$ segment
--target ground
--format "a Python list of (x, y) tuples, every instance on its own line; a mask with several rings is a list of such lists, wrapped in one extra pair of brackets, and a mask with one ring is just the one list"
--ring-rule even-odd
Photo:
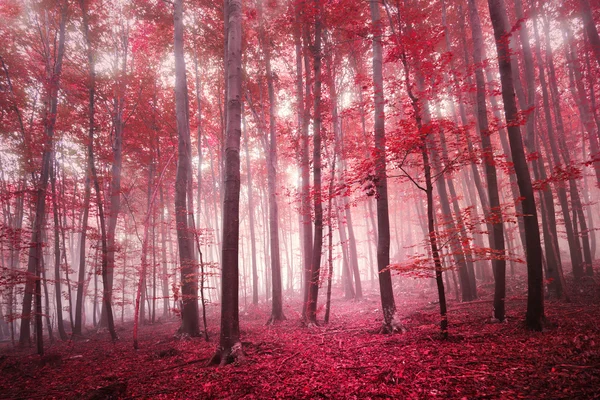
[(200, 338), (185, 339), (173, 337), (178, 325), (175, 319), (141, 328), (139, 350), (133, 350), (130, 324), (119, 328), (119, 342), (112, 344), (107, 332), (92, 333), (77, 341), (59, 342), (49, 346), (44, 360), (33, 354), (34, 349), (16, 350), (5, 348), (0, 355), (0, 398), (28, 399), (43, 398), (70, 399), (145, 398), (149, 399), (196, 398), (338, 398), (463, 399), (495, 398), (600, 399), (600, 368), (599, 285), (593, 281), (587, 282), (581, 290), (573, 291), (572, 302), (546, 301), (547, 328), (542, 332), (529, 332), (524, 329), (525, 298), (523, 285), (513, 282), (507, 305), (507, 322), (495, 323), (491, 318), (491, 285), (482, 287), (480, 300), (472, 303), (449, 302), (450, 338), (441, 340), (438, 330), (438, 309), (433, 288), (421, 286), (419, 296), (399, 293), (397, 301), (399, 316), (406, 329), (405, 333), (390, 335), (376, 334), (382, 321), (377, 291), (371, 291), (359, 302), (335, 300), (332, 305), (332, 320), (328, 325), (307, 329), (300, 324), (299, 303), (287, 297), (286, 322), (273, 326), (264, 326), (270, 314), (268, 306), (246, 307), (240, 312), (243, 344), (246, 357), (243, 363), (222, 367), (206, 366), (218, 340), (218, 306), (209, 307), (209, 343)]

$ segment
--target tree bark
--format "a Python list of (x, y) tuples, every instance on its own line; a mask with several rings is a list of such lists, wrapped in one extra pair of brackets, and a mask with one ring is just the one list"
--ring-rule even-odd
[(528, 281), (528, 295), (526, 319), (526, 324), (529, 329), (538, 331), (542, 329), (544, 318), (543, 279), (542, 254), (537, 213), (531, 180), (524, 152), (520, 128), (517, 124), (518, 113), (515, 96), (507, 38), (508, 27), (505, 5), (503, 0), (487, 0), (495, 36), (502, 90), (502, 95), (511, 151), (518, 183), (520, 194), (523, 199), (522, 204), (524, 219)]
[(266, 159), (267, 165), (268, 203), (269, 214), (270, 262), (272, 278), (272, 311), (267, 324), (272, 324), (286, 319), (283, 310), (280, 245), (279, 236), (279, 213), (277, 199), (277, 140), (275, 110), (275, 98), (273, 76), (271, 65), (271, 51), (270, 38), (267, 37), (264, 27), (264, 18), (262, 6), (262, 0), (259, 0), (257, 8), (260, 18), (259, 34), (263, 52), (266, 72), (267, 87), (269, 100), (269, 122), (268, 151)]
[(306, 77), (305, 78), (305, 98), (302, 105), (303, 111), (301, 130), (301, 158), (300, 162), (301, 166), (301, 206), (302, 226), (303, 248), (304, 290), (303, 304), (302, 309), (302, 319), (306, 319), (306, 310), (308, 309), (313, 251), (313, 239), (312, 218), (310, 200), (310, 166), (309, 153), (310, 149), (309, 142), (310, 107), (309, 102), (311, 95), (310, 70), (310, 61), (308, 49), (310, 45), (310, 41), (309, 26), (307, 21), (303, 21), (304, 64)]
[(64, 1), (61, 6), (57, 50), (55, 60), (46, 59), (46, 69), (47, 89), (43, 119), (44, 123), (44, 141), (40, 179), (37, 181), (35, 213), (32, 224), (32, 244), (29, 251), (28, 271), (23, 300), (23, 306), (19, 344), (26, 345), (30, 340), (30, 324), (32, 295), (35, 294), (36, 303), (36, 313), (35, 317), (37, 349), (39, 356), (44, 354), (43, 341), (41, 299), (41, 281), (40, 283), (42, 252), (42, 228), (45, 220), (46, 194), (50, 172), (53, 161), (53, 140), (58, 102), (58, 92), (62, 70), (62, 64), (65, 48), (65, 30), (67, 18), (68, 3)]
[(314, 224), (315, 229), (314, 234), (314, 243), (312, 249), (312, 255), (311, 270), (309, 282), (309, 295), (306, 314), (306, 322), (310, 325), (317, 325), (317, 307), (321, 261), (323, 236), (323, 216), (321, 176), (322, 165), (321, 164), (321, 144), (322, 138), (321, 125), (322, 121), (321, 114), (321, 74), (322, 52), (321, 44), (322, 40), (322, 5), (319, 1), (315, 1), (316, 5), (315, 24), (315, 39), (313, 47), (314, 71), (314, 94), (313, 111), (314, 109), (313, 160), (314, 202), (314, 213), (315, 217)]
[(109, 331), (113, 341), (117, 339), (114, 323), (111, 300), (111, 284), (108, 277), (108, 246), (104, 212), (101, 191), (95, 166), (93, 144), (94, 146), (95, 112), (95, 82), (96, 78), (94, 56), (90, 36), (88, 20), (87, 5), (84, 0), (80, 0), (80, 6), (82, 10), (84, 35), (86, 42), (89, 73), (89, 80), (88, 84), (89, 96), (89, 119), (88, 152), (90, 173), (94, 183), (101, 231), (102, 254), (101, 263), (101, 272), (103, 280), (103, 303)]
[(482, 65), (482, 55), (484, 46), (481, 26), (475, 0), (469, 0), (469, 14), (473, 39), (473, 60), (475, 65), (477, 121), (481, 138), (483, 159), (485, 164), (489, 204), (490, 209), (485, 211), (493, 230), (489, 231), (490, 237), (492, 264), (495, 285), (494, 290), (494, 317), (503, 322), (505, 317), (506, 269), (506, 259), (503, 226), (503, 219), (499, 195), (497, 176), (492, 147), (487, 112), (484, 71)]
[(600, 37), (595, 23), (593, 17), (592, 11), (588, 0), (580, 0), (581, 11), (581, 15), (583, 20), (584, 26), (585, 31), (592, 48), (592, 50), (597, 60), (599, 68), (600, 66)]
[(180, 331), (185, 334), (192, 336), (199, 336), (198, 305), (198, 286), (197, 267), (194, 255), (193, 235), (188, 224), (188, 213), (194, 210), (188, 208), (187, 193), (188, 182), (191, 177), (191, 150), (189, 124), (189, 107), (184, 53), (183, 0), (175, 0), (174, 7), (174, 48), (176, 81), (175, 86), (175, 94), (178, 140), (178, 160), (175, 187), (175, 210), (179, 255), (181, 265), (182, 299), (182, 323)]
[(239, 210), (240, 188), (240, 161), (241, 119), (242, 47), (242, 7), (241, 0), (226, 0), (226, 13), (228, 20), (226, 59), (227, 85), (227, 122), (226, 127), (223, 214), (222, 267), (222, 275), (221, 328), (219, 346), (211, 362), (223, 365), (235, 360), (243, 359), (242, 345), (240, 340), (238, 298), (239, 278)]
[(372, 26), (374, 31), (373, 42), (373, 55), (372, 62), (373, 68), (374, 104), (375, 160), (375, 181), (377, 205), (377, 235), (378, 239), (377, 250), (377, 263), (379, 275), (380, 294), (384, 320), (382, 332), (392, 332), (397, 329), (395, 319), (396, 308), (390, 271), (387, 267), (390, 263), (390, 228), (388, 202), (386, 166), (386, 148), (383, 84), (383, 74), (382, 70), (383, 58), (382, 31), (379, 4), (376, 0), (369, 0)]
[(62, 294), (61, 286), (60, 263), (61, 256), (60, 245), (60, 224), (56, 192), (56, 175), (55, 173), (56, 167), (54, 162), (52, 165), (50, 180), (51, 180), (52, 200), (54, 231), (54, 260), (55, 268), (54, 273), (56, 305), (56, 320), (60, 339), (64, 341), (68, 339), (63, 323), (63, 317)]

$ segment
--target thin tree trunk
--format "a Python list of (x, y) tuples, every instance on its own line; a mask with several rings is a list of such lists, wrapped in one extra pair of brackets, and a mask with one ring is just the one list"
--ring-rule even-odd
[(56, 176), (55, 172), (56, 168), (56, 163), (52, 163), (52, 167), (50, 181), (51, 179), (52, 200), (54, 231), (54, 258), (55, 268), (54, 273), (56, 305), (56, 320), (60, 339), (64, 341), (68, 339), (63, 323), (63, 317), (62, 294), (61, 286), (60, 263), (61, 256), (60, 245), (60, 223), (56, 192)]
[[(539, 77), (542, 94), (544, 116), (546, 123), (546, 134), (552, 150), (551, 152), (554, 162), (554, 166), (560, 165), (561, 161), (557, 148), (556, 139), (554, 136), (554, 128), (552, 122), (552, 115), (550, 109), (550, 100), (541, 51), (539, 34), (536, 19), (533, 22), (536, 46), (535, 50), (538, 63)], [(552, 242), (549, 249), (548, 243), (546, 243), (546, 252), (547, 258), (555, 257), (557, 262), (555, 270), (553, 263), (549, 262), (549, 266), (548, 276), (552, 279), (550, 286), (553, 291), (558, 298), (562, 297), (565, 289), (563, 285), (564, 277), (562, 277), (562, 265), (560, 256), (554, 211), (553, 209), (547, 209), (546, 211), (548, 222), (547, 226), (551, 228)], [(568, 206), (564, 189), (559, 186), (557, 188), (563, 213), (568, 211)], [(553, 203), (552, 198), (549, 200)]]
[(44, 297), (45, 305), (44, 303), (45, 313), (45, 317), (50, 343), (54, 343), (54, 338), (52, 326), (50, 319), (50, 305), (49, 298), (47, 281), (46, 274), (45, 260), (43, 257), (41, 261), (42, 265), (42, 275), (41, 277), (43, 281)]
[[(326, 309), (324, 319), (325, 324), (329, 324), (331, 305), (332, 279), (333, 275), (333, 201), (334, 184), (335, 174), (336, 157), (338, 149), (336, 145), (336, 147), (332, 153), (332, 160), (331, 164), (328, 197), (328, 212), (327, 216), (328, 230), (328, 263), (327, 286)], [(339, 224), (339, 217), (338, 222)]]
[(336, 201), (335, 204), (337, 220), (338, 220), (338, 230), (342, 254), (342, 272), (341, 276), (344, 289), (344, 296), (346, 300), (351, 300), (355, 298), (355, 293), (353, 283), (352, 272), (349, 267), (349, 255), (348, 242), (345, 225), (341, 214), (339, 210), (341, 208)]
[(160, 219), (161, 247), (162, 277), (162, 286), (163, 308), (163, 317), (170, 315), (169, 298), (168, 265), (167, 261), (166, 240), (166, 225), (164, 216), (165, 208), (163, 189), (163, 186), (161, 182), (159, 191), (160, 201), (159, 209)]
[(265, 33), (264, 25), (264, 17), (262, 7), (262, 0), (259, 0), (257, 9), (260, 16), (259, 39), (261, 43), (265, 62), (266, 74), (269, 102), (269, 128), (267, 162), (268, 200), (269, 217), (270, 257), (270, 262), (272, 277), (272, 311), (267, 324), (272, 324), (286, 319), (283, 310), (280, 243), (279, 236), (279, 213), (277, 199), (277, 141), (275, 111), (275, 94), (273, 78), (273, 74), (271, 68), (271, 50), (270, 42)]
[[(82, 10), (84, 35), (86, 40), (89, 72), (89, 117), (88, 158), (90, 173), (93, 180), (96, 196), (96, 201), (98, 209), (98, 217), (100, 222), (102, 250), (102, 263), (101, 270), (104, 288), (103, 293), (103, 302), (109, 331), (113, 342), (117, 337), (114, 327), (110, 290), (111, 285), (108, 276), (108, 247), (105, 220), (101, 191), (95, 166), (93, 144), (94, 146), (95, 112), (95, 79), (96, 75), (92, 45), (89, 30), (87, 8), (84, 0), (80, 0), (80, 6)], [(97, 274), (95, 274), (95, 284), (97, 279)], [(93, 303), (96, 305), (96, 298)], [(95, 309), (94, 311), (94, 320), (95, 318)]]
[[(124, 81), (127, 71), (128, 49), (128, 27), (125, 32), (121, 32), (120, 36), (122, 41), (123, 51), (121, 62), (121, 70), (117, 73), (119, 78), (113, 102), (114, 116), (113, 120), (114, 132), (112, 145), (113, 153), (113, 161), (111, 167), (110, 196), (110, 205), (107, 217), (107, 291), (108, 298), (112, 300), (112, 295), (116, 253), (116, 228), (121, 206), (121, 188), (122, 156), (124, 123), (123, 118), (125, 85)], [(107, 326), (108, 321), (106, 312), (106, 308), (103, 303), (101, 322), (101, 326)], [(117, 54), (117, 69), (119, 58)]]
[(58, 92), (65, 46), (65, 29), (67, 18), (68, 3), (66, 1), (61, 4), (61, 13), (56, 56), (55, 60), (46, 59), (46, 77), (48, 85), (44, 113), (44, 141), (41, 174), (36, 189), (37, 195), (35, 213), (32, 224), (32, 231), (31, 246), (29, 251), (28, 272), (23, 300), (23, 305), (19, 343), (23, 346), (30, 342), (30, 326), (32, 298), (34, 293), (36, 300), (36, 316), (35, 314), (37, 347), (38, 354), (43, 355), (44, 350), (43, 345), (41, 298), (40, 265), (42, 254), (42, 227), (45, 219), (46, 193), (52, 163), (53, 149), (53, 140), (58, 101)]

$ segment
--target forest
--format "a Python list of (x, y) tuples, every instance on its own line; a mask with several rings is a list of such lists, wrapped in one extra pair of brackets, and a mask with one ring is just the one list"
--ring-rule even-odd
[(21, 399), (337, 398), (466, 399), (521, 398), (600, 399), (600, 202), (600, 16), (599, 0), (0, 0), (0, 398)]

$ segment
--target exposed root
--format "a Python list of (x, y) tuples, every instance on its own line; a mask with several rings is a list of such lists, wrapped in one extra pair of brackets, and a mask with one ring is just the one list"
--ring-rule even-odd
[(281, 313), (279, 315), (273, 314), (272, 313), (265, 325), (267, 326), (274, 325), (278, 323), (286, 320), (285, 314)]
[(378, 332), (380, 334), (406, 333), (406, 328), (398, 321), (394, 318), (393, 317), (388, 325), (384, 322)]
[(315, 321), (307, 321), (306, 320), (305, 325), (308, 329), (313, 329), (318, 328), (320, 327), (318, 323)]
[(239, 365), (245, 361), (245, 354), (243, 353), (242, 344), (241, 342), (238, 342), (229, 348), (218, 347), (215, 353), (208, 362), (207, 366), (213, 365), (217, 365), (222, 367), (228, 364), (234, 363)]

